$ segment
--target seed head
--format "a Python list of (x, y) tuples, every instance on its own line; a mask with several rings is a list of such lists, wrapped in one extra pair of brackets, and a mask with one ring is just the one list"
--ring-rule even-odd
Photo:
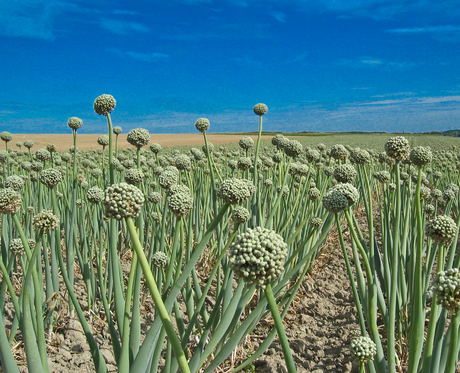
[(240, 170), (245, 170), (249, 169), (252, 165), (252, 161), (251, 158), (247, 157), (241, 157), (238, 159), (237, 166)]
[(398, 136), (396, 137), (392, 137), (388, 139), (384, 147), (386, 153), (388, 157), (395, 159), (400, 161), (404, 159), (409, 155), (410, 147), (409, 141), (404, 137)]
[(132, 185), (125, 183), (118, 183), (120, 184), (115, 184), (106, 188), (104, 202), (106, 218), (114, 218), (117, 220), (130, 217), (135, 218), (139, 215), (144, 201), (144, 196), (140, 189)]
[(173, 185), (168, 191), (168, 206), (175, 216), (180, 217), (184, 216), (192, 209), (193, 205), (193, 198), (191, 197), (189, 188), (183, 185)]
[(97, 142), (99, 145), (104, 147), (109, 145), (109, 136), (107, 135), (102, 135), (98, 137)]
[(241, 224), (245, 223), (250, 220), (251, 216), (249, 210), (242, 206), (236, 206), (232, 213), (232, 217), (234, 221)]
[(4, 182), (4, 187), (7, 188), (11, 188), (15, 190), (16, 191), (20, 191), (24, 186), (24, 181), (22, 177), (15, 175), (11, 175), (6, 178)]
[(239, 204), (247, 200), (255, 191), (255, 187), (252, 181), (246, 179), (230, 178), (223, 181), (217, 192), (218, 197), (222, 198), (226, 203), (231, 204)]
[(162, 148), (160, 144), (156, 143), (152, 143), (150, 146), (150, 150), (155, 154), (158, 154), (161, 150)]
[(1, 140), (2, 140), (7, 143), (8, 142), (12, 140), (12, 136), (9, 132), (5, 131), (1, 133), (0, 132), (0, 136)]
[(171, 169), (165, 169), (160, 174), (158, 179), (160, 187), (164, 189), (167, 189), (178, 182), (179, 174), (175, 172)]
[(293, 158), (296, 158), (300, 156), (303, 152), (303, 146), (299, 141), (295, 140), (289, 140), (289, 141), (284, 148), (285, 154)]
[(379, 181), (379, 182), (384, 184), (390, 182), (391, 178), (391, 176), (389, 172), (384, 170), (382, 171), (378, 171), (374, 173), (374, 178)]
[(411, 152), (410, 153), (410, 161), (415, 165), (419, 167), (423, 166), (431, 162), (433, 157), (431, 150), (429, 147), (419, 146), (414, 148), (413, 148)]
[(206, 118), (200, 118), (195, 122), (195, 126), (197, 130), (203, 133), (209, 129), (210, 125), (210, 123), (208, 119)]
[(72, 130), (76, 130), (82, 127), (82, 121), (80, 118), (76, 117), (71, 117), (68, 121), (68, 125)]
[(156, 204), (162, 201), (162, 195), (158, 192), (150, 192), (147, 198), (148, 201), (152, 203)]
[(432, 291), (437, 294), (437, 303), (451, 312), (455, 314), (460, 307), (460, 273), (459, 269), (455, 268), (444, 271), (439, 272), (433, 282), (432, 287)]
[(45, 185), (49, 188), (51, 189), (55, 187), (63, 180), (63, 176), (61, 172), (57, 169), (55, 168), (49, 168), (40, 172), (39, 179), (41, 183)]
[(349, 157), (349, 152), (344, 146), (340, 144), (335, 144), (337, 145), (332, 146), (330, 150), (330, 156), (335, 159), (338, 160), (344, 160)]
[(93, 107), (94, 107), (94, 110), (97, 114), (106, 116), (112, 111), (113, 111), (116, 105), (116, 101), (112, 95), (104, 94), (95, 99)]
[(119, 126), (113, 127), (113, 130), (112, 130), (115, 135), (118, 135), (122, 132), (122, 128)]
[(317, 229), (321, 227), (323, 224), (323, 220), (319, 217), (313, 217), (310, 221), (310, 225), (313, 229)]
[(175, 159), (175, 165), (177, 169), (182, 170), (190, 170), (191, 168), (191, 160), (189, 156), (185, 154), (179, 154)]
[(255, 105), (253, 109), (255, 114), (261, 116), (268, 112), (268, 106), (262, 103), (259, 103)]
[(87, 192), (87, 199), (92, 203), (98, 203), (103, 201), (104, 199), (104, 190), (98, 187), (99, 186), (94, 186), (90, 188), (89, 188)]
[(314, 187), (313, 187), (311, 188), (310, 188), (308, 193), (310, 200), (315, 201), (317, 201), (319, 198), (321, 194), (320, 190), (318, 188)]
[(55, 215), (54, 215), (52, 210), (42, 210), (40, 213), (36, 214), (33, 218), (33, 224), (35, 229), (38, 230), (43, 230), (43, 233), (47, 233), (50, 231), (57, 230), (59, 227), (59, 218)]
[(5, 214), (14, 214), (20, 209), (22, 201), (21, 196), (17, 191), (11, 188), (0, 189), (0, 213)]
[(251, 137), (245, 136), (239, 140), (239, 146), (244, 150), (248, 150), (254, 146), (254, 141)]
[(352, 165), (348, 164), (342, 164), (335, 168), (334, 173), (334, 178), (340, 183), (350, 183), (354, 180), (357, 175), (357, 171), (356, 170)]
[(155, 267), (160, 268), (165, 268), (168, 262), (168, 256), (163, 252), (157, 252), (152, 255), (152, 262)]
[(230, 265), (236, 276), (243, 279), (249, 285), (255, 285), (260, 288), (265, 288), (267, 284), (276, 280), (283, 271), (283, 266), (287, 253), (287, 246), (282, 237), (272, 230), (259, 227), (253, 229), (248, 228), (246, 232), (238, 236), (231, 245), (229, 256)]
[(425, 231), (427, 236), (433, 240), (447, 244), (451, 243), (457, 231), (457, 226), (453, 219), (448, 216), (440, 215), (429, 221), (426, 225)]
[(24, 142), (24, 146), (28, 149), (32, 148), (34, 144), (35, 143), (31, 140), (25, 140)]
[(124, 177), (125, 181), (129, 184), (135, 185), (139, 185), (143, 180), (146, 177), (141, 169), (133, 168), (129, 168), (125, 173)]
[(137, 128), (128, 132), (127, 139), (128, 142), (132, 145), (138, 148), (140, 148), (148, 144), (150, 140), (150, 135), (148, 131), (148, 130), (141, 128)]
[(49, 151), (44, 147), (39, 149), (35, 152), (35, 158), (40, 161), (45, 161), (49, 159), (50, 159), (51, 155)]

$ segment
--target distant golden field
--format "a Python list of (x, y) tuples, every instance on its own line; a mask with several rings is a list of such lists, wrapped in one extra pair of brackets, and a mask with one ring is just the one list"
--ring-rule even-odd
[[(73, 144), (73, 137), (70, 132), (69, 134), (12, 134), (13, 138), (9, 145), (11, 148), (15, 148), (15, 144), (27, 140), (31, 140), (35, 143), (32, 152), (51, 143), (55, 145), (58, 151), (67, 151)], [(187, 145), (195, 146), (204, 144), (203, 136), (200, 132), (195, 134), (151, 134), (151, 143), (158, 143), (164, 147), (180, 146)], [(77, 141), (77, 146), (79, 150), (86, 150), (100, 148), (97, 142), (98, 134), (78, 134)], [(207, 134), (208, 141), (216, 145), (231, 143), (237, 143), (244, 135)], [(121, 148), (133, 147), (126, 140), (127, 134), (119, 134), (118, 145)], [(270, 139), (274, 136), (261, 136), (265, 139)], [(250, 135), (255, 141), (258, 135)]]

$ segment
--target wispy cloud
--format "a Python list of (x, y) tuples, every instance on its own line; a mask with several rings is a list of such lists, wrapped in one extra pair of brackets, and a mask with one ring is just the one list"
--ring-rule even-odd
[(126, 35), (134, 33), (146, 33), (150, 31), (148, 27), (140, 23), (136, 22), (124, 21), (120, 20), (108, 19), (105, 18), (101, 20), (101, 27), (115, 34), (120, 35)]
[(119, 9), (115, 9), (114, 11), (113, 9), (113, 14), (118, 15), (137, 15), (138, 13), (137, 11), (125, 10)]
[(286, 14), (282, 12), (278, 11), (271, 10), (269, 13), (272, 17), (281, 22), (286, 22)]
[(345, 66), (357, 69), (381, 68), (394, 71), (395, 70), (399, 71), (408, 70), (417, 65), (411, 62), (401, 62), (387, 61), (383, 59), (372, 57), (365, 57), (367, 56), (354, 59), (340, 59), (337, 63), (338, 65)]
[(156, 52), (152, 52), (146, 53), (126, 51), (122, 51), (118, 49), (107, 49), (108, 52), (112, 52), (121, 57), (127, 57), (146, 62), (152, 62), (165, 61), (170, 60), (171, 56), (163, 53)]
[(404, 28), (390, 29), (385, 31), (393, 33), (410, 34), (425, 34), (430, 33), (428, 34), (437, 33), (435, 34), (442, 33), (450, 33), (454, 32), (456, 33), (460, 32), (460, 26), (452, 25), (443, 25), (439, 26), (430, 26), (420, 27)]
[(0, 1), (0, 35), (12, 37), (22, 37), (39, 39), (54, 40), (55, 37), (53, 27), (54, 20), (63, 13), (68, 12), (77, 12), (81, 11), (78, 5), (65, 0), (59, 1), (35, 0), (20, 0), (16, 1)]

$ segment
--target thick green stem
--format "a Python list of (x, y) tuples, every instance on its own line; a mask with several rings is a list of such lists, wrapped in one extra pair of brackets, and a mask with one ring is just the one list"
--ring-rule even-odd
[(271, 284), (267, 284), (267, 285), (264, 291), (267, 299), (268, 303), (278, 334), (284, 355), (285, 362), (289, 373), (293, 373), (297, 372), (293, 359), (291, 350), (289, 344), (282, 321), (276, 302), (272, 289)]
[(153, 300), (155, 304), (156, 310), (160, 318), (165, 329), (170, 342), (172, 345), (175, 355), (182, 373), (190, 373), (190, 371), (185, 355), (175, 331), (172, 323), (159, 291), (157, 285), (142, 247), (132, 218), (126, 218), (125, 220), (127, 225), (133, 247), (136, 253)]

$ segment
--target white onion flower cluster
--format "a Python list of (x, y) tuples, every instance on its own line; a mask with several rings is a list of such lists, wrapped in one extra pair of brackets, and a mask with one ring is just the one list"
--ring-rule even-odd
[(347, 183), (338, 183), (327, 191), (323, 198), (323, 205), (325, 209), (331, 212), (336, 213), (343, 211), (347, 209), (357, 203), (359, 199), (359, 193), (357, 189), (351, 184)]
[(49, 151), (44, 147), (39, 149), (35, 152), (35, 158), (40, 161), (44, 161), (43, 162), (49, 159), (50, 159), (51, 155)]
[(370, 163), (371, 159), (371, 157), (370, 153), (366, 150), (358, 148), (357, 148), (352, 151), (351, 152), (351, 161), (355, 163), (355, 164), (359, 164), (361, 165)]
[(97, 142), (99, 145), (104, 147), (109, 145), (109, 136), (107, 135), (102, 135), (98, 137)]
[(62, 173), (57, 169), (55, 168), (47, 168), (49, 169), (45, 169), (40, 172), (39, 177), (40, 182), (46, 186), (51, 189), (57, 186), (63, 179)]
[(148, 131), (148, 130), (141, 128), (136, 128), (128, 132), (127, 137), (127, 141), (132, 145), (138, 148), (140, 148), (148, 144), (150, 140), (150, 135)]
[(150, 192), (148, 196), (147, 195), (147, 200), (152, 203), (155, 204), (156, 204), (162, 201), (162, 195), (158, 192)]
[(179, 177), (178, 173), (175, 172), (171, 169), (164, 169), (160, 174), (158, 179), (160, 187), (164, 189), (167, 189), (178, 182)]
[(125, 173), (124, 177), (125, 181), (129, 184), (135, 185), (139, 185), (143, 180), (146, 177), (141, 169), (133, 168), (129, 168)]
[(354, 339), (351, 343), (350, 348), (351, 352), (355, 359), (359, 364), (363, 364), (369, 361), (373, 360), (376, 353), (377, 352), (376, 345), (369, 337), (360, 336), (360, 337)]
[(176, 217), (182, 217), (186, 215), (192, 209), (193, 205), (193, 199), (191, 195), (190, 191), (188, 187), (184, 185), (172, 185), (168, 190), (168, 195), (167, 200), (169, 209), (171, 210)]
[[(9, 244), (9, 249), (12, 253), (13, 255), (17, 256), (21, 256), (25, 254), (25, 249), (21, 238), (16, 238), (11, 240)], [(36, 241), (32, 239), (28, 239), (27, 241), (30, 249), (31, 249), (35, 248), (36, 242)]]
[(457, 226), (453, 219), (448, 216), (444, 215), (440, 215), (427, 222), (425, 230), (427, 236), (430, 237), (433, 241), (442, 242), (447, 244), (451, 243), (457, 231)]
[(45, 234), (51, 231), (57, 230), (59, 227), (59, 218), (55, 215), (54, 215), (52, 210), (43, 210), (37, 214), (33, 218), (33, 225), (36, 230), (42, 230)]
[(22, 201), (21, 196), (17, 191), (11, 188), (0, 189), (0, 214), (14, 214), (20, 209)]
[(236, 204), (240, 204), (248, 199), (255, 191), (255, 187), (252, 181), (246, 179), (230, 178), (223, 181), (218, 190), (217, 195), (227, 203), (232, 205)]
[(313, 201), (317, 201), (319, 198), (321, 194), (320, 190), (316, 187), (311, 187), (308, 192), (309, 199)]
[(260, 116), (261, 116), (268, 112), (268, 106), (262, 103), (259, 103), (255, 105), (253, 109), (254, 113)]
[(249, 210), (242, 206), (236, 206), (232, 213), (232, 217), (234, 221), (241, 224), (245, 223), (250, 220), (251, 216)]
[(380, 171), (378, 171), (373, 174), (374, 178), (379, 181), (379, 182), (384, 184), (390, 182), (391, 178), (391, 176), (389, 172), (384, 170)]
[(432, 290), (437, 296), (437, 303), (451, 312), (455, 314), (460, 307), (460, 273), (459, 269), (455, 268), (444, 271), (439, 272), (433, 282), (432, 286)]
[(7, 143), (8, 141), (9, 143), (12, 139), (12, 137), (11, 133), (7, 132), (8, 131), (3, 131), (0, 135), (1, 140), (2, 140)]
[(175, 159), (175, 165), (178, 170), (191, 170), (192, 164), (191, 165), (191, 160), (189, 156), (185, 154), (179, 154)]
[(321, 155), (319, 151), (315, 149), (308, 148), (305, 153), (306, 158), (308, 162), (317, 162), (321, 159)]
[(94, 187), (89, 188), (87, 192), (87, 199), (92, 203), (98, 203), (103, 201), (105, 196), (104, 192), (105, 191), (97, 186), (92, 186)]
[(77, 117), (71, 117), (68, 121), (68, 123), (67, 123), (70, 129), (71, 128), (72, 130), (76, 130), (80, 128), (81, 128), (83, 123), (81, 119)]
[(332, 146), (330, 150), (330, 156), (335, 159), (338, 160), (344, 160), (349, 157), (349, 151), (341, 144), (337, 144), (333, 146)]
[(289, 140), (289, 141), (284, 148), (284, 150), (285, 154), (293, 158), (296, 158), (300, 156), (303, 152), (304, 151), (303, 146), (299, 141), (295, 140)]
[(251, 137), (245, 136), (239, 140), (239, 145), (242, 149), (247, 151), (247, 150), (251, 149), (254, 145), (254, 141)]
[(20, 191), (24, 186), (24, 181), (22, 177), (15, 175), (11, 175), (6, 178), (3, 184), (4, 188), (11, 188), (15, 190), (16, 191)]
[(413, 164), (419, 167), (423, 166), (431, 162), (433, 158), (432, 152), (430, 148), (428, 147), (421, 146), (417, 146), (411, 150), (409, 158), (412, 163)]
[(198, 131), (203, 133), (209, 129), (210, 125), (210, 123), (208, 119), (206, 118), (200, 118), (195, 122), (195, 126)]
[(230, 265), (237, 277), (241, 278), (249, 285), (255, 285), (260, 288), (265, 288), (267, 284), (277, 279), (283, 270), (283, 266), (287, 253), (287, 246), (282, 237), (272, 230), (259, 227), (253, 229), (248, 228), (246, 232), (237, 236), (230, 249), (229, 257)]
[(155, 267), (160, 268), (164, 268), (167, 266), (168, 260), (168, 256), (163, 252), (159, 252), (161, 251), (154, 253), (152, 256), (152, 262)]
[(162, 147), (160, 144), (156, 143), (152, 143), (149, 148), (150, 148), (150, 149), (154, 154), (158, 154), (161, 151)]
[(404, 159), (409, 155), (410, 147), (409, 141), (405, 137), (401, 136), (396, 136), (398, 137), (393, 137), (389, 138), (385, 144), (384, 148), (387, 156), (393, 159), (400, 161)]
[(124, 218), (136, 218), (140, 213), (144, 200), (144, 196), (141, 190), (133, 185), (125, 183), (118, 183), (110, 186), (106, 188), (104, 201), (105, 209), (105, 214), (107, 218), (114, 218), (117, 220), (121, 220)]
[(94, 110), (97, 114), (106, 116), (112, 111), (113, 111), (116, 105), (116, 101), (112, 95), (104, 94), (95, 99), (93, 107), (94, 107)]
[(252, 166), (252, 162), (251, 158), (247, 157), (241, 157), (238, 159), (237, 166), (238, 168), (243, 171), (248, 169)]
[(348, 164), (344, 164), (337, 166), (334, 171), (334, 178), (340, 183), (350, 183), (354, 180), (357, 175), (357, 171), (356, 170), (352, 165)]

